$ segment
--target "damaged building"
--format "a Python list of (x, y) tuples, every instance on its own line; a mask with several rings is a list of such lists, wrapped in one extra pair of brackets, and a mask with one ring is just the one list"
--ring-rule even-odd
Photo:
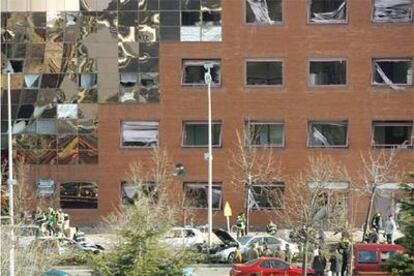
[[(138, 160), (146, 168), (150, 166), (152, 149), (158, 146), (167, 150), (172, 160), (171, 183), (167, 190), (173, 202), (182, 206), (183, 213), (191, 213), (195, 223), (205, 224), (207, 220), (207, 163), (204, 159), (208, 144), (207, 103), (207, 87), (205, 83), (205, 64), (211, 64), (212, 89), (212, 143), (214, 156), (213, 198), (214, 224), (224, 226), (223, 205), (228, 201), (235, 215), (246, 206), (244, 187), (234, 187), (230, 161), (237, 148), (238, 133), (250, 133), (253, 138), (245, 142), (259, 151), (271, 151), (283, 166), (284, 177), (268, 183), (261, 181), (253, 183), (248, 197), (252, 212), (251, 223), (259, 225), (266, 224), (270, 214), (285, 208), (285, 192), (291, 187), (291, 180), (311, 156), (325, 154), (345, 165), (353, 179), (357, 179), (361, 166), (360, 155), (401, 148), (396, 165), (404, 171), (413, 157), (414, 107), (414, 47), (413, 0), (63, 0), (1, 0), (1, 145), (2, 163), (7, 159), (7, 74), (10, 73), (12, 130), (15, 160), (28, 166), (28, 182), (33, 188), (35, 197), (33, 207), (40, 201), (65, 209), (75, 223), (97, 222), (123, 204), (133, 203), (138, 191), (128, 177), (129, 166)], [(338, 179), (323, 185), (319, 209), (314, 215), (316, 219), (348, 218), (352, 214), (359, 226), (365, 217), (366, 200), (357, 190), (359, 184)], [(379, 211), (397, 210), (398, 185), (390, 182), (382, 185), (374, 204)], [(145, 194), (156, 193), (156, 179), (146, 179), (143, 184)], [(356, 212), (349, 212), (354, 206), (356, 196), (362, 196)], [(314, 184), (309, 182), (309, 192), (314, 191)]]

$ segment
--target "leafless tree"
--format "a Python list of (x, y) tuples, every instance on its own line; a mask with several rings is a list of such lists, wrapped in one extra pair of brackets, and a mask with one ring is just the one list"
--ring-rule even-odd
[(275, 214), (291, 228), (297, 239), (302, 245), (304, 255), (302, 265), (303, 275), (306, 275), (309, 245), (317, 242), (315, 239), (316, 235), (320, 229), (334, 228), (338, 229), (347, 223), (346, 210), (337, 210), (337, 203), (340, 195), (331, 190), (329, 185), (341, 182), (349, 183), (349, 177), (345, 168), (329, 156), (318, 155), (317, 157), (312, 156), (309, 158), (307, 167), (298, 173), (289, 183), (285, 190), (284, 203), (284, 210), (276, 210)]
[(400, 146), (389, 149), (381, 149), (370, 151), (366, 154), (360, 154), (362, 164), (362, 168), (359, 174), (360, 181), (362, 186), (354, 188), (359, 192), (368, 195), (370, 199), (364, 225), (362, 240), (365, 237), (368, 229), (369, 219), (371, 216), (372, 209), (378, 185), (393, 182), (399, 182), (403, 175), (399, 170), (397, 166), (397, 157), (401, 148)]
[(246, 229), (248, 232), (249, 226), (249, 217), (251, 209), (249, 199), (252, 193), (253, 184), (269, 184), (281, 181), (281, 165), (275, 161), (276, 157), (274, 153), (274, 149), (270, 146), (264, 145), (259, 146), (254, 143), (256, 136), (250, 129), (244, 131), (242, 135), (237, 131), (237, 149), (231, 152), (232, 158), (229, 167), (232, 174), (232, 183), (239, 188), (241, 186), (244, 190), (244, 199), (246, 219)]

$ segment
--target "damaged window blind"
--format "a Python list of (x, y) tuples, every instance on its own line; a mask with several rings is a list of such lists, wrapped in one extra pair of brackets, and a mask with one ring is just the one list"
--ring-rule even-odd
[(268, 185), (262, 184), (254, 184), (250, 192), (249, 197), (249, 207), (254, 210), (267, 209), (275, 209), (282, 208), (283, 206), (284, 183), (276, 183)]
[(149, 147), (158, 145), (159, 126), (159, 122), (133, 122), (122, 122), (122, 146), (127, 147)]
[(282, 22), (282, 0), (246, 0), (245, 6), (246, 8), (246, 23), (257, 24), (274, 24)]
[(346, 0), (311, 0), (310, 7), (310, 22), (315, 23), (341, 23), (346, 22), (346, 12), (347, 4)]
[(398, 85), (413, 85), (413, 79), (412, 60), (380, 60), (378, 59), (373, 61), (373, 85), (383, 85), (388, 86), (395, 90), (404, 89)]
[(374, 0), (374, 7), (373, 18), (374, 22), (380, 22), (378, 23), (389, 22), (387, 23), (410, 22), (412, 19), (412, 6), (413, 0)]
[(309, 147), (343, 147), (347, 145), (347, 122), (311, 122), (309, 125)]
[(282, 61), (246, 61), (246, 85), (282, 85)]
[(373, 139), (373, 145), (376, 147), (391, 147), (398, 146), (404, 144), (409, 145), (407, 146), (412, 146), (412, 141), (411, 137), (413, 136), (413, 121), (373, 121), (373, 132), (374, 130)]
[(220, 61), (204, 60), (184, 60), (182, 67), (182, 85), (206, 85), (204, 75), (206, 72), (204, 65), (209, 63), (214, 65), (210, 72), (212, 77), (212, 85), (216, 85), (216, 86), (220, 84)]
[(346, 85), (346, 60), (339, 60), (337, 61), (310, 61), (310, 68), (309, 79), (310, 85)]

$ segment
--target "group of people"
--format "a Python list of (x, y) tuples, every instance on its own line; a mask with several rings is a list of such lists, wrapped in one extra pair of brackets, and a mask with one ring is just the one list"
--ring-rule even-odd
[(50, 207), (45, 210), (38, 210), (32, 214), (32, 218), (34, 222), (39, 228), (42, 235), (47, 236), (55, 236), (60, 237), (69, 236), (69, 230), (70, 226), (69, 219), (69, 215), (63, 212), (62, 209), (54, 209)]
[[(382, 218), (380, 213), (376, 212), (373, 216), (371, 222), (371, 229), (369, 233), (367, 235), (364, 240), (369, 243), (378, 243), (380, 239), (380, 229), (382, 225)], [(386, 237), (386, 241), (389, 245), (393, 243), (393, 237), (395, 230), (396, 232), (397, 227), (392, 215), (389, 215), (385, 221), (383, 226), (384, 230), (383, 235), (385, 239)]]
[[(286, 262), (291, 263), (293, 259), (293, 255), (290, 249), (289, 244), (285, 244), (287, 245), (283, 251), (280, 247), (278, 247), (273, 252), (265, 242), (262, 247), (261, 245), (260, 247), (258, 243), (253, 243), (250, 247), (247, 253), (247, 260), (245, 261), (249, 261), (254, 260), (260, 257), (276, 257), (286, 261)], [(234, 263), (242, 263), (243, 261), (242, 255), (239, 246), (237, 246), (235, 253)]]

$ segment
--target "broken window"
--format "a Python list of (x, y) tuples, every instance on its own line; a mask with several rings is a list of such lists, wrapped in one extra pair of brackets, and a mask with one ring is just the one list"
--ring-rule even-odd
[[(184, 193), (183, 208), (199, 209), (208, 209), (208, 187), (207, 183), (184, 183), (184, 188), (183, 186)], [(212, 208), (215, 210), (220, 210), (222, 206), (222, 186), (218, 183), (213, 183), (212, 188)]]
[(220, 85), (221, 79), (220, 61), (216, 60), (184, 60), (182, 66), (182, 85), (206, 85), (205, 78), (206, 69), (204, 67), (205, 64), (214, 64), (213, 69), (212, 67), (210, 71), (212, 78), (212, 85), (216, 86)]
[(284, 127), (283, 123), (261, 122), (248, 122), (247, 126), (248, 130), (247, 144), (258, 146), (272, 146), (279, 147), (283, 146), (284, 142)]
[(389, 86), (393, 89), (403, 89), (399, 85), (413, 85), (413, 79), (412, 60), (408, 59), (399, 60), (383, 59), (373, 59), (373, 85), (380, 85)]
[(403, 22), (410, 22), (412, 19), (412, 6), (413, 0), (374, 0), (373, 13), (373, 21), (376, 22), (383, 23), (390, 22), (388, 23)]
[(76, 104), (58, 104), (57, 107), (57, 118), (60, 119), (77, 119), (78, 117), (78, 105)]
[(373, 121), (373, 147), (390, 147), (397, 146), (405, 144), (407, 146), (412, 146), (413, 126), (413, 121)]
[(79, 87), (87, 89), (95, 88), (97, 84), (97, 74), (89, 73), (82, 73), (84, 74), (79, 74), (78, 80), (79, 82)]
[(158, 145), (159, 127), (159, 122), (147, 122), (127, 121), (123, 121), (121, 128), (121, 145), (124, 147), (152, 147)]
[(269, 209), (278, 209), (283, 207), (284, 183), (273, 183), (269, 184), (253, 184), (253, 185), (250, 191), (249, 198), (249, 205), (250, 209), (254, 210)]
[(310, 10), (309, 14), (310, 18), (309, 19), (311, 23), (327, 23), (325, 24), (334, 23), (342, 23), (346, 22), (346, 18), (347, 10), (346, 12), (347, 4), (347, 0), (310, 0)]
[(40, 75), (25, 75), (24, 78), (24, 88), (30, 89), (34, 89), (39, 88), (40, 82)]
[(153, 197), (153, 195), (156, 199), (157, 197), (155, 190), (155, 183), (153, 182), (148, 182), (137, 184), (133, 183), (129, 183), (125, 181), (121, 182), (121, 200), (123, 205), (135, 204), (134, 203), (135, 201), (138, 197), (138, 193), (141, 192), (146, 196), (149, 197)]
[[(183, 146), (193, 146), (204, 147), (208, 146), (208, 123), (204, 122), (184, 122)], [(212, 145), (216, 147), (221, 146), (221, 123), (217, 122), (212, 122)]]
[(273, 24), (282, 22), (282, 0), (246, 0), (245, 6), (246, 10), (246, 23), (261, 24)]
[(98, 185), (94, 182), (67, 182), (61, 184), (60, 189), (60, 205), (62, 209), (97, 209), (98, 205)]
[(339, 60), (335, 61), (329, 60), (327, 61), (310, 61), (310, 66), (309, 79), (310, 85), (314, 86), (317, 85), (346, 85), (346, 60)]
[(246, 61), (246, 85), (282, 85), (283, 80), (282, 71), (282, 61)]
[(308, 142), (310, 147), (343, 147), (347, 146), (347, 122), (309, 122), (309, 137)]

